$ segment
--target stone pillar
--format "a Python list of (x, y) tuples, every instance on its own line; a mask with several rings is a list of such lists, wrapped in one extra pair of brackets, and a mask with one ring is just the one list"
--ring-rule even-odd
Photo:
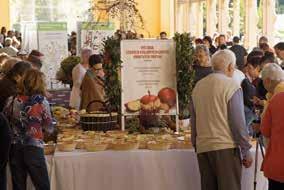
[(275, 8), (276, 4), (275, 5), (275, 0), (263, 0), (263, 35), (267, 36), (272, 46), (274, 44), (275, 28), (276, 16), (276, 12)]
[(216, 22), (217, 18), (216, 13), (216, 6), (217, 1), (215, 0), (206, 0), (206, 7), (207, 5), (206, 14), (206, 31), (207, 35), (212, 36), (213, 36), (213, 35), (216, 31)]
[(228, 29), (229, 17), (229, 0), (218, 0), (218, 32), (221, 34), (226, 34), (229, 28)]
[(256, 47), (257, 45), (257, 25), (258, 21), (257, 6), (257, 0), (245, 0), (245, 44), (244, 42), (245, 47), (250, 49)]
[(233, 31), (232, 31), (234, 36), (239, 36), (240, 34), (240, 0), (234, 0), (233, 3)]

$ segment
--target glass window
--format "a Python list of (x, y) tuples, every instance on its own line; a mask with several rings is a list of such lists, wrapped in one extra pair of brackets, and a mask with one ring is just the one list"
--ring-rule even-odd
[(16, 0), (10, 0), (10, 7), (11, 21), (12, 25), (25, 23), (36, 22), (41, 22), (62, 21), (67, 22), (69, 32), (75, 30), (76, 30), (78, 20), (79, 21), (87, 21), (90, 14), (89, 10), (91, 6), (90, 0), (20, 0), (22, 1)]

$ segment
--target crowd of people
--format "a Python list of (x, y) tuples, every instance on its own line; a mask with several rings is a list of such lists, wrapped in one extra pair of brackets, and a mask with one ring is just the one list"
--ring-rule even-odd
[[(265, 137), (266, 152), (262, 169), (269, 182), (269, 190), (284, 190), (284, 164), (280, 161), (284, 160), (283, 148), (284, 144), (284, 125), (282, 121), (284, 101), (284, 72), (282, 68), (284, 64), (284, 42), (280, 42), (271, 49), (267, 37), (260, 37), (258, 46), (249, 53), (241, 44), (240, 37), (234, 37), (229, 41), (225, 35), (220, 35), (213, 38), (207, 36), (195, 39), (194, 64), (193, 68), (195, 71), (194, 88), (190, 104), (192, 135), (192, 143), (197, 153), (198, 160), (201, 177), (202, 190), (241, 190), (241, 183), (242, 165), (247, 168), (251, 167), (253, 160), (249, 139), (260, 133)], [(0, 63), (1, 67), (0, 84), (0, 154), (0, 190), (6, 190), (6, 166), (9, 160), (13, 185), (13, 189), (18, 190), (25, 189), (27, 175), (30, 175), (34, 186), (39, 190), (46, 190), (50, 189), (48, 174), (43, 151), (43, 143), (44, 134), (50, 134), (54, 129), (50, 107), (47, 100), (48, 94), (45, 84), (44, 73), (40, 72), (42, 66), (43, 54), (35, 49), (29, 53), (21, 53), (19, 49), (21, 42), (20, 34), (8, 32), (2, 27), (0, 38)], [(93, 54), (91, 49), (82, 49), (81, 54), (81, 63), (74, 67), (72, 74), (73, 84), (70, 101), (70, 107), (80, 110), (85, 108), (89, 111), (100, 110), (102, 105), (96, 102), (90, 106), (92, 100), (105, 101), (103, 64), (106, 60), (100, 55)], [(114, 36), (121, 39), (138, 39), (143, 37), (131, 32), (126, 32), (117, 31)], [(71, 34), (69, 41), (70, 51), (75, 51), (76, 32)], [(159, 39), (167, 39), (167, 34), (161, 31)], [(254, 122), (261, 119), (260, 124)]]
[(269, 190), (277, 190), (284, 189), (284, 164), (280, 162), (284, 160), (283, 147), (284, 143), (283, 139), (284, 129), (281, 119), (283, 115), (284, 79), (283, 63), (284, 59), (284, 42), (277, 43), (272, 49), (269, 45), (268, 39), (264, 36), (259, 39), (259, 44), (249, 53), (240, 43), (240, 37), (233, 37), (232, 42), (228, 42), (225, 35), (220, 35), (213, 41), (211, 37), (206, 36), (202, 39), (195, 39), (195, 60), (194, 64), (195, 76), (195, 87), (193, 91), (191, 105), (192, 141), (197, 153), (201, 177), (202, 190), (223, 190), (227, 189), (236, 190), (241, 190), (241, 172), (242, 168), (241, 163), (247, 168), (252, 166), (253, 161), (253, 157), (250, 152), (251, 145), (248, 140), (261, 134), (266, 138), (262, 144), (267, 148), (262, 167), (264, 174), (269, 179)]

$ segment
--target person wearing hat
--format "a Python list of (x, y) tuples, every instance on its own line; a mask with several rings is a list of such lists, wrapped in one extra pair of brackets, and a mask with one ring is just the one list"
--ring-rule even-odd
[(103, 66), (102, 64), (103, 60), (101, 56), (96, 54), (89, 57), (89, 69), (86, 73), (82, 82), (81, 87), (82, 95), (81, 93), (82, 100), (81, 98), (80, 110), (84, 109), (88, 111), (98, 111), (102, 109), (103, 105), (96, 103), (91, 104), (87, 110), (88, 105), (93, 101), (96, 100), (103, 102), (105, 101), (104, 78), (103, 80), (105, 74), (103, 70)]
[(33, 68), (40, 70), (41, 70), (42, 66), (42, 62), (44, 54), (43, 54), (37, 50), (32, 50), (27, 59), (27, 61), (28, 61), (32, 64)]

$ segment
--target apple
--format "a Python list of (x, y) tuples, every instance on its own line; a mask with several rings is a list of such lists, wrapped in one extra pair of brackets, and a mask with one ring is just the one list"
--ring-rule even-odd
[(152, 95), (151, 96), (150, 91), (148, 91), (148, 95), (143, 96), (140, 100), (141, 106), (142, 109), (145, 110), (158, 110), (160, 108), (161, 104), (160, 100), (158, 96)]
[(176, 94), (175, 90), (174, 90), (170, 88), (166, 87), (166, 88), (161, 89), (158, 94), (159, 99), (160, 99), (163, 104), (167, 104), (170, 108), (174, 107), (176, 104)]

